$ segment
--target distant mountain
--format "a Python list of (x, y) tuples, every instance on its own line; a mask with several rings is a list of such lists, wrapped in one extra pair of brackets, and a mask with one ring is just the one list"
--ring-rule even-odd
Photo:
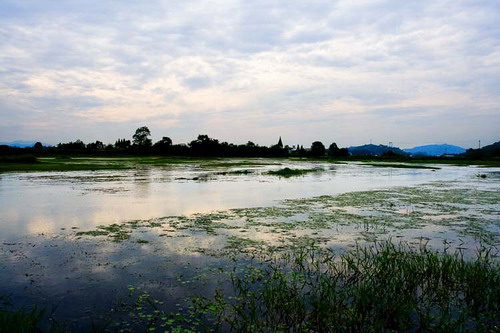
[(468, 149), (465, 153), (464, 155), (468, 158), (477, 158), (500, 157), (500, 141), (493, 144), (485, 146), (479, 149)]
[(358, 155), (377, 156), (381, 156), (384, 154), (389, 152), (400, 155), (408, 155), (404, 151), (396, 147), (391, 147), (383, 145), (379, 145), (367, 144), (368, 145), (356, 146), (352, 146), (348, 148), (350, 155)]
[(16, 140), (18, 141), (6, 142), (0, 142), (0, 145), (6, 145), (12, 147), (18, 147), (22, 148), (29, 147), (33, 147), (36, 142), (37, 141), (24, 141)]
[(409, 149), (403, 149), (404, 152), (408, 153), (413, 156), (420, 155), (431, 156), (452, 155), (456, 155), (464, 153), (466, 149), (461, 147), (452, 145), (444, 144), (440, 144), (438, 145), (429, 145), (419, 146)]
[(500, 149), (500, 141), (497, 142), (490, 145), (485, 146), (482, 148), (481, 149), (486, 152), (490, 153), (497, 152), (497, 156)]

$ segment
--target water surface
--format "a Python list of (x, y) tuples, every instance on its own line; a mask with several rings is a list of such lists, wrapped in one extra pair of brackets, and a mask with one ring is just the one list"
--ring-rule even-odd
[[(165, 301), (166, 310), (173, 310), (193, 293), (209, 296), (218, 288), (223, 288), (229, 282), (222, 272), (235, 263), (231, 258), (239, 256), (238, 266), (249, 263), (242, 254), (285, 250), (290, 246), (311, 241), (341, 251), (360, 243), (389, 238), (417, 244), (424, 242), (435, 248), (461, 251), (471, 257), (481, 245), (491, 245), (496, 256), (500, 242), (500, 169), (441, 165), (439, 170), (375, 167), (353, 163), (347, 164), (275, 160), (264, 160), (268, 165), (252, 165), (227, 168), (193, 163), (166, 167), (144, 166), (125, 171), (20, 173), (0, 174), (0, 296), (8, 295), (13, 307), (37, 305), (53, 310), (53, 319), (76, 331), (88, 330), (92, 321), (103, 323), (121, 317), (120, 304), (130, 303), (129, 289), (138, 287)], [(319, 170), (298, 177), (282, 178), (266, 173), (286, 167)], [(249, 173), (232, 173), (243, 169)]]
[[(109, 224), (138, 219), (147, 219), (172, 215), (186, 215), (224, 209), (274, 205), (278, 200), (338, 194), (347, 192), (415, 185), (426, 182), (451, 180), (474, 181), (478, 172), (477, 168), (445, 166), (440, 170), (378, 168), (353, 164), (298, 163), (246, 168), (232, 168), (228, 170), (246, 169), (254, 172), (246, 175), (219, 175), (226, 168), (200, 168), (195, 165), (184, 165), (161, 168), (147, 166), (127, 171), (105, 171), (18, 173), (0, 175), (0, 233), (2, 239), (12, 239), (20, 236), (59, 232), (63, 228), (76, 228), (87, 229), (103, 224)], [(295, 168), (320, 168), (324, 171), (297, 177), (284, 178), (264, 174), (268, 171), (288, 167)]]

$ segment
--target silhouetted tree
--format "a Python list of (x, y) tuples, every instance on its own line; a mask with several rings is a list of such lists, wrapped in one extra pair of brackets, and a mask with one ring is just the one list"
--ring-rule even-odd
[(307, 152), (304, 148), (302, 144), (300, 147), (300, 148), (297, 149), (298, 153), (299, 158), (300, 157), (304, 157), (307, 156)]
[(59, 143), (57, 146), (57, 148), (61, 149), (74, 150), (85, 150), (86, 145), (80, 140), (76, 140), (75, 142), (63, 143)]
[(326, 151), (325, 146), (319, 141), (314, 141), (311, 146), (310, 155), (316, 157), (324, 156)]
[(336, 143), (334, 141), (329, 147), (329, 152), (334, 152), (339, 150), (339, 149)]
[(153, 147), (156, 152), (165, 154), (169, 152), (171, 147), (172, 147), (172, 140), (168, 137), (163, 137), (163, 138), (154, 144)]
[(197, 139), (190, 142), (189, 145), (191, 149), (193, 154), (197, 156), (218, 156), (220, 153), (220, 145), (218, 140), (208, 137), (208, 135), (198, 135)]
[(33, 147), (34, 149), (38, 150), (43, 149), (43, 146), (41, 142), (36, 142)]
[(141, 148), (150, 147), (152, 144), (152, 140), (148, 137), (152, 135), (148, 127), (144, 126), (139, 128), (138, 128), (133, 136), (133, 144)]
[(173, 155), (182, 156), (186, 156), (191, 155), (191, 152), (189, 147), (185, 144), (177, 144), (172, 146), (170, 150), (170, 154)]
[(282, 147), (281, 147), (277, 144), (276, 144), (265, 150), (263, 150), (264, 154), (261, 156), (276, 157), (284, 157), (288, 156), (288, 151)]
[(329, 146), (328, 151), (328, 156), (333, 157), (344, 157), (349, 156), (349, 153), (347, 148), (338, 148), (337, 144), (334, 142)]
[(90, 150), (103, 150), (105, 148), (105, 144), (104, 146), (103, 142), (97, 140), (95, 143), (91, 143), (87, 144), (86, 148)]
[(163, 137), (162, 139), (155, 143), (155, 146), (165, 146), (170, 147), (172, 145), (172, 141), (171, 138), (167, 137)]
[(119, 139), (115, 142), (115, 148), (120, 149), (126, 149), (130, 148), (131, 144), (131, 140)]

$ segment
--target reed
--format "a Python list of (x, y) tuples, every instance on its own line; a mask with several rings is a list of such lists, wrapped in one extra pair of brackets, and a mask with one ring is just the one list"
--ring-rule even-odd
[[(479, 249), (477, 259), (470, 261), (466, 260), (458, 253), (454, 254), (433, 252), (423, 245), (415, 249), (402, 244), (396, 245), (388, 241), (368, 247), (358, 246), (353, 250), (341, 255), (314, 247), (297, 248), (293, 251), (241, 270), (235, 268), (230, 274), (232, 290), (223, 292), (219, 290), (213, 298), (195, 297), (193, 314), (204, 314), (197, 322), (214, 323), (209, 330), (216, 331), (253, 332), (477, 332), (497, 332), (500, 328), (500, 266), (493, 261), (488, 250)], [(198, 327), (188, 327), (194, 331)], [(203, 326), (204, 331), (210, 328)]]

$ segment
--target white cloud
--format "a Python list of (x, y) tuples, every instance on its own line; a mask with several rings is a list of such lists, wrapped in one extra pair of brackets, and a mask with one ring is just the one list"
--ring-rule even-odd
[[(100, 134), (90, 130), (88, 136), (111, 141), (129, 134), (119, 132), (139, 124), (153, 123), (159, 131), (174, 131), (182, 137), (196, 136), (197, 132), (214, 132), (228, 140), (241, 142), (249, 139), (267, 144), (275, 141), (276, 129), (289, 134), (294, 144), (309, 139), (299, 127), (309, 128), (321, 140), (330, 141), (330, 128), (338, 126), (339, 121), (347, 127), (339, 133), (355, 141), (351, 133), (358, 133), (357, 124), (376, 125), (393, 121), (411, 128), (414, 118), (431, 120), (442, 125), (441, 132), (450, 134), (449, 141), (482, 135), (497, 141), (493, 132), (486, 132), (476, 125), (458, 136), (454, 129), (463, 119), (481, 115), (490, 116), (476, 120), (489, 130), (491, 121), (499, 119), (500, 31), (497, 24), (500, 18), (500, 5), (482, 2), (430, 1), (313, 1), (305, 3), (292, 1), (214, 1), (97, 2), (65, 1), (57, 4), (47, 1), (32, 2), (6, 1), (0, 4), (0, 79), (0, 118), (11, 130), (1, 132), (10, 136), (16, 132), (38, 137), (47, 134), (33, 124), (43, 124), (43, 128), (60, 128), (63, 122), (67, 132), (61, 132), (61, 141), (73, 139), (70, 128), (82, 122), (92, 127), (97, 121), (117, 129)], [(384, 137), (388, 126), (362, 127), (371, 137)], [(432, 132), (422, 131), (420, 140), (413, 135), (406, 141), (431, 140)], [(262, 137), (241, 137), (245, 133), (260, 133)], [(0, 140), (18, 139), (1, 136)]]

